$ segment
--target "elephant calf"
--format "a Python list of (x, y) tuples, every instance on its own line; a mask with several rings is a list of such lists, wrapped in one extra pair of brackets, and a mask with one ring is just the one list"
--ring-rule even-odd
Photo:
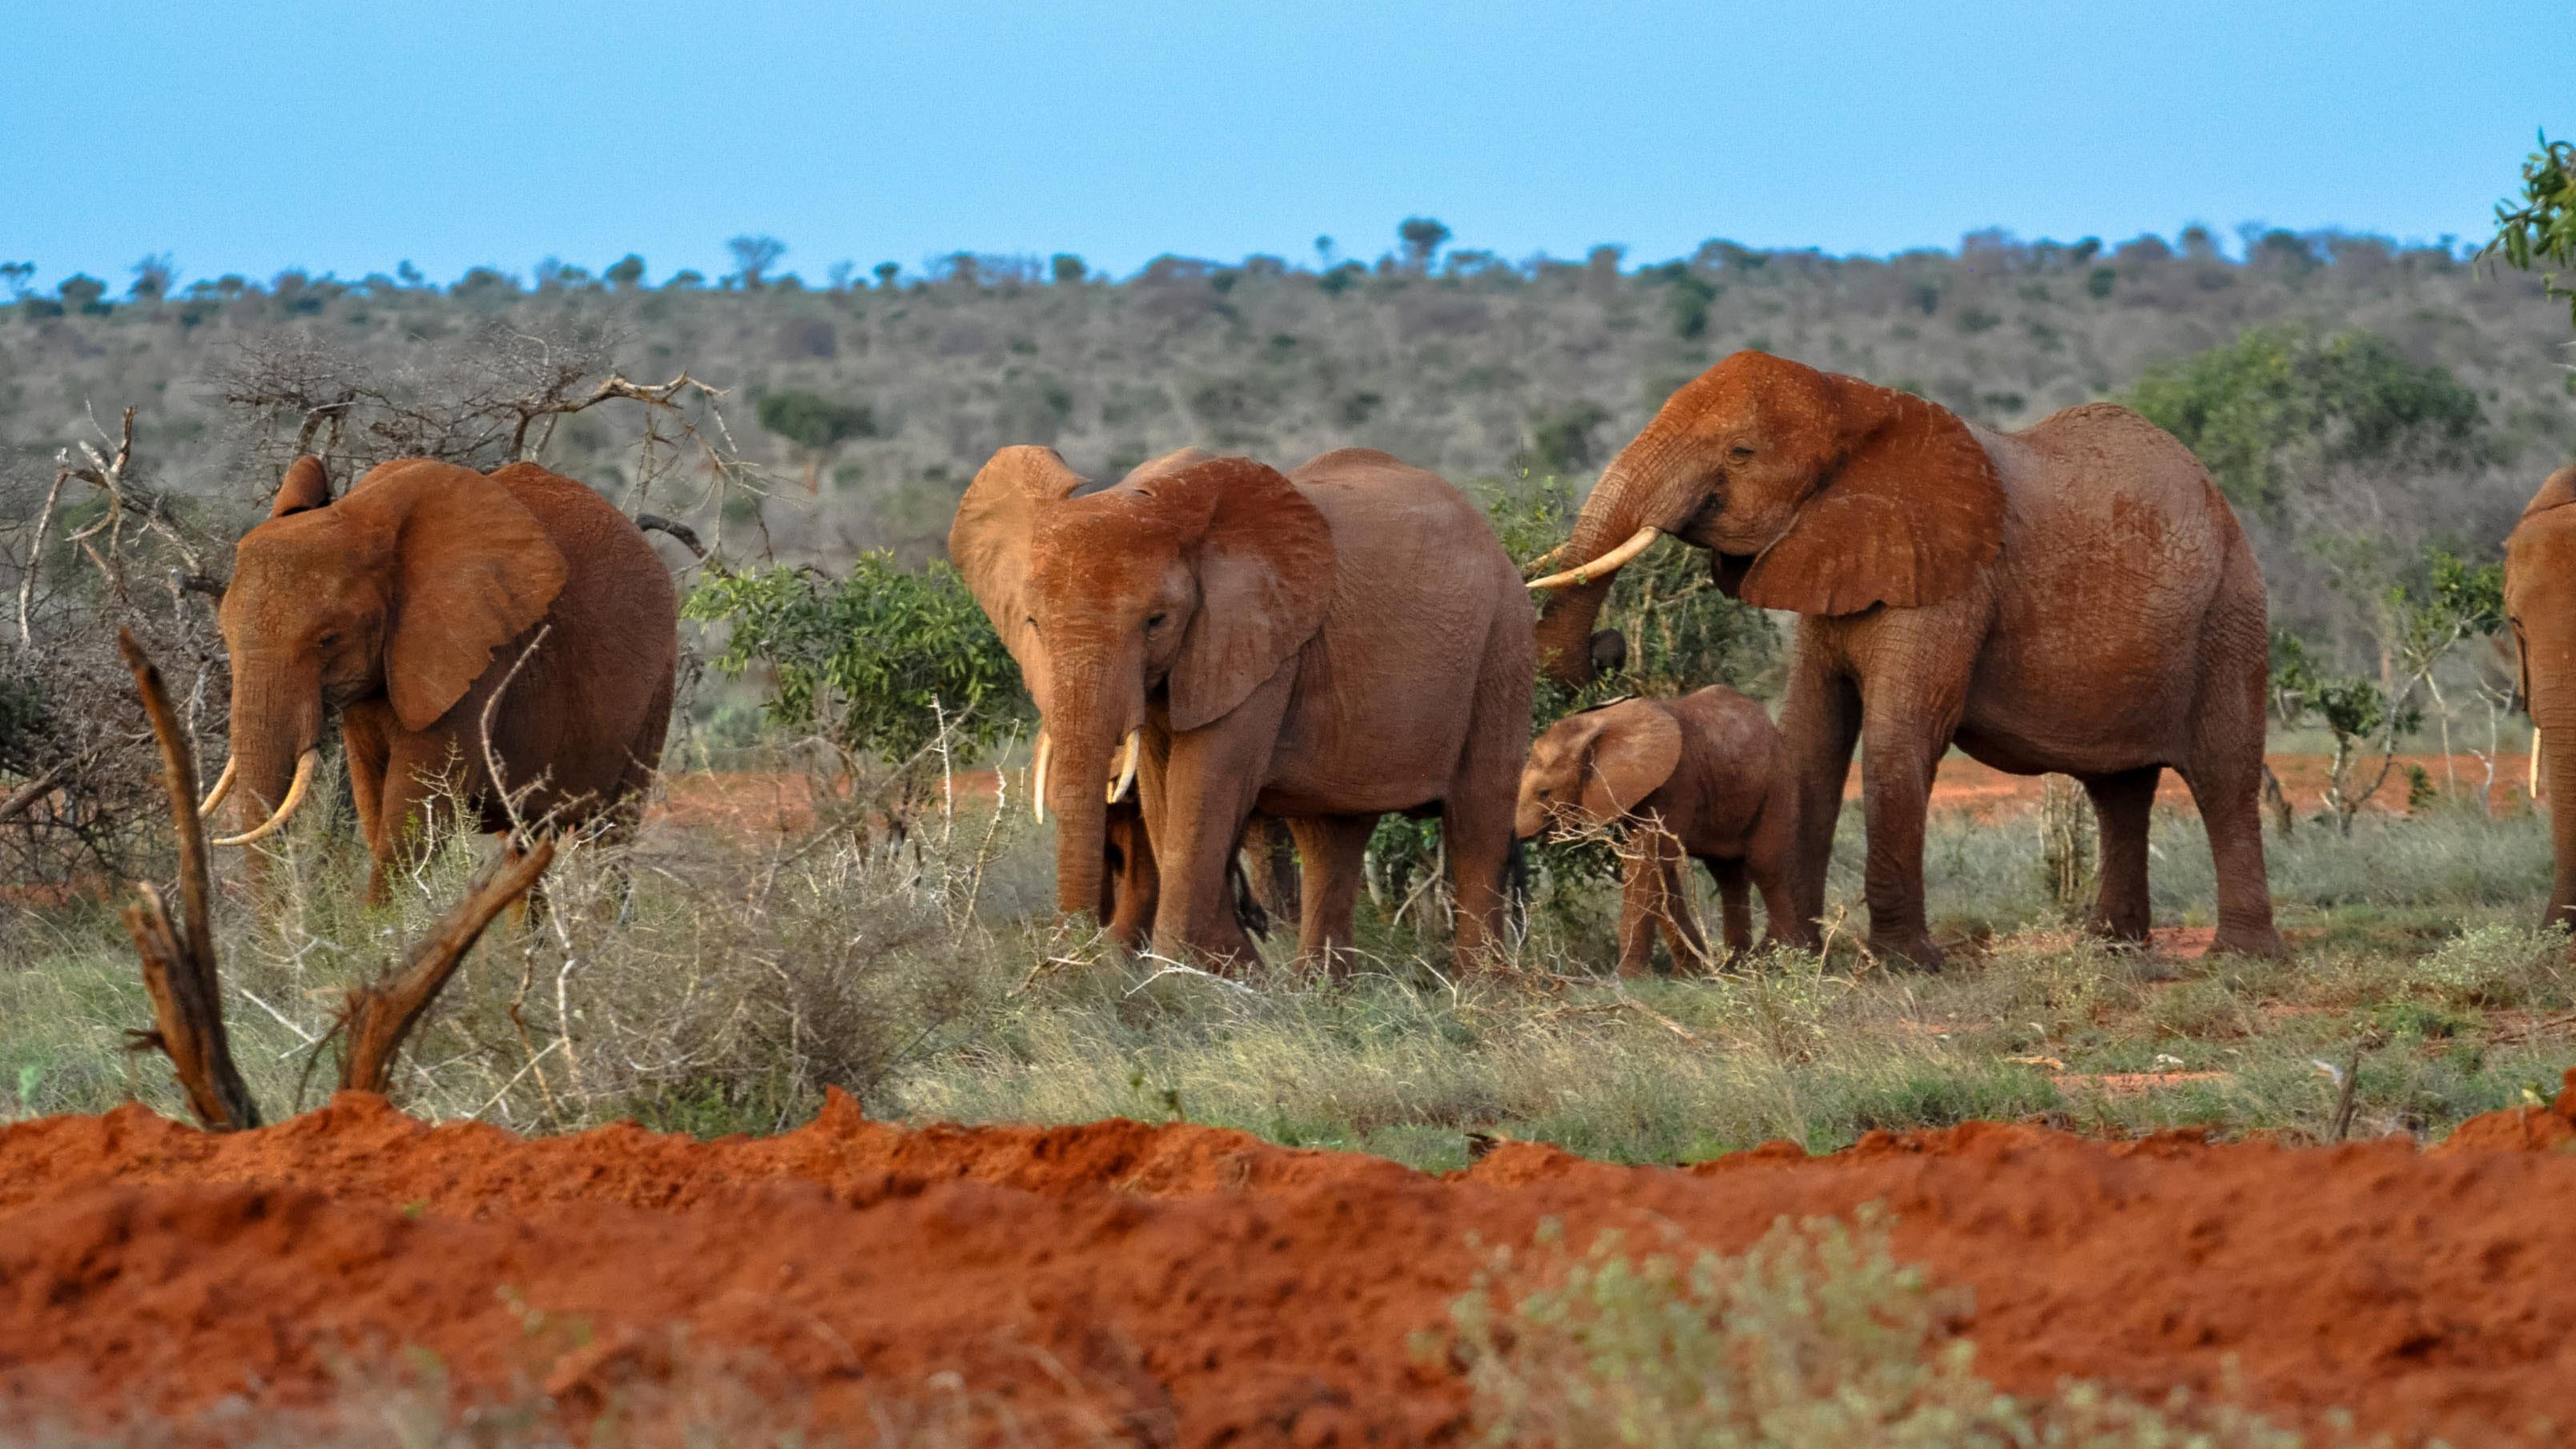
[(1730, 954), (1744, 953), (1752, 944), (1747, 882), (1764, 898), (1767, 944), (1813, 946), (1815, 925), (1794, 907), (1791, 887), (1799, 810), (1797, 784), (1783, 738), (1756, 703), (1720, 685), (1674, 699), (1624, 699), (1561, 719), (1534, 743), (1522, 777), (1515, 828), (1524, 840), (1553, 827), (1612, 827), (1625, 835), (1625, 878), (1617, 967), (1624, 976), (1644, 972), (1660, 925), (1678, 969), (1711, 958), (1684, 902), (1682, 873), (1685, 854), (1705, 865), (1721, 893), (1723, 938)]

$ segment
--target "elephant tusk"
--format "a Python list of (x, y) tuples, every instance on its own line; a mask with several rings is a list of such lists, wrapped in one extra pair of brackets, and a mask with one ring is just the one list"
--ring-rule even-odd
[(1047, 787), (1052, 748), (1051, 738), (1043, 729), (1037, 737), (1032, 773), (1032, 808), (1035, 820), (1041, 824), (1045, 822)]
[(1109, 787), (1106, 798), (1107, 803), (1116, 803), (1124, 797), (1134, 785), (1141, 756), (1141, 730), (1130, 730), (1122, 746), (1122, 763), (1117, 778)]
[(283, 827), (305, 798), (319, 755), (318, 749), (308, 749), (300, 757), (286, 797), (272, 814), (261, 824), (242, 834), (216, 839), (212, 843), (219, 846), (246, 846), (265, 838)]
[(2529, 760), (2529, 776), (2526, 792), (2528, 798), (2536, 802), (2540, 798), (2541, 778), (2542, 739), (2540, 730), (2535, 726), (2533, 732)]
[(1660, 530), (1652, 526), (1641, 528), (1622, 544), (1586, 564), (1530, 581), (1526, 588), (1535, 591), (1591, 582), (1593, 578), (1614, 572), (1641, 553), (1660, 536)]
[(1569, 543), (1559, 545), (1528, 561), (1525, 567), (1532, 568), (1544, 567), (1561, 557), (1570, 545)]
[(198, 812), (201, 817), (212, 813), (228, 796), (236, 778), (237, 758), (228, 755), (227, 762), (210, 792), (198, 806)]

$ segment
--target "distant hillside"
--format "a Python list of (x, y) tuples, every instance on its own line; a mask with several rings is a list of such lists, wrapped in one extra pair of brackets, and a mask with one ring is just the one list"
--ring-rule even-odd
[[(171, 298), (108, 302), (92, 282), (0, 307), (0, 440), (34, 463), (130, 402), (139, 406), (141, 447), (166, 486), (249, 501), (275, 477), (252, 464), (208, 377), (281, 330), (387, 369), (499, 320), (526, 331), (587, 322), (617, 328), (616, 363), (639, 381), (686, 371), (732, 392), (724, 411), (744, 454), (778, 469), (780, 493), (763, 510), (778, 548), (815, 557), (883, 544), (915, 557), (936, 547), (959, 489), (996, 446), (1048, 442), (1096, 476), (1186, 443), (1252, 453), (1287, 466), (1335, 445), (1375, 445), (1465, 480), (1527, 469), (1585, 476), (1636, 429), (1673, 386), (1733, 349), (1756, 347), (1921, 392), (1979, 420), (2010, 427), (2132, 385), (2149, 365), (2229, 342), (2250, 324), (2287, 320), (2373, 332), (2473, 389), (2483, 411), (2487, 462), (2420, 505), (2375, 503), (2398, 536), (2450, 530), (2491, 541), (2542, 474), (2576, 448), (2566, 311), (2523, 274), (2484, 275), (2449, 253), (2342, 234), (2261, 237), (2230, 261), (2195, 230), (2174, 247), (2150, 236), (2107, 249), (1970, 236), (1959, 249), (1878, 260), (1708, 244), (1687, 260), (1630, 268), (1607, 248), (1587, 261), (1510, 264), (1474, 251), (1315, 272), (1259, 256), (1234, 265), (1166, 257), (1123, 282), (1021, 260), (954, 258), (930, 278), (887, 287), (617, 286), (564, 270), (536, 288), (484, 271), (449, 289), (283, 276), (267, 284), (201, 284)], [(830, 457), (813, 506), (803, 496), (809, 454), (759, 426), (759, 400), (792, 390), (868, 414)], [(553, 437), (548, 461), (616, 492), (628, 465), (620, 432), (583, 417)], [(2291, 539), (2270, 538), (2266, 566), (2299, 570)]]

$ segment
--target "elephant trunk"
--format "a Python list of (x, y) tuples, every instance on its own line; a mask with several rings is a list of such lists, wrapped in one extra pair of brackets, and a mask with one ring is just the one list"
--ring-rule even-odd
[(2549, 811), (2555, 872), (2543, 925), (2562, 922), (2576, 928), (2576, 708), (2549, 711), (2536, 700), (2534, 749), (2541, 757), (2538, 768)]
[(254, 831), (286, 804), (304, 758), (320, 744), (322, 713), (319, 678), (302, 678), (306, 672), (253, 659), (236, 663), (230, 721), (232, 800), (237, 802), (235, 817), (242, 832)]
[[(1596, 672), (1591, 641), (1596, 620), (1625, 558), (1613, 558), (1645, 528), (1660, 527), (1660, 520), (1651, 516), (1655, 481), (1631, 460), (1639, 446), (1632, 444), (1603, 474), (1585, 502), (1560, 560), (1566, 568), (1554, 578), (1563, 579), (1545, 605), (1536, 628), (1537, 657), (1550, 677), (1571, 688), (1589, 683)], [(1599, 573), (1591, 571), (1596, 560), (1610, 565)]]
[(1100, 912), (1103, 901), (1110, 794), (1138, 750), (1132, 733), (1142, 712), (1141, 698), (1126, 708), (1107, 707), (1090, 691), (1059, 686), (1046, 727), (1050, 750), (1045, 799), (1048, 814), (1055, 816), (1059, 910), (1066, 915)]

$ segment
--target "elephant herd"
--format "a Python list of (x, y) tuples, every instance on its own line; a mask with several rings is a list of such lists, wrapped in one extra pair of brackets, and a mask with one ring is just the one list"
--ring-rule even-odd
[[(1500, 946), (1514, 841), (1551, 830), (1607, 830), (1627, 840), (1620, 968), (1641, 970), (1660, 931), (1679, 965), (1710, 953), (1679, 901), (1687, 857), (1713, 874), (1729, 951), (1751, 945), (1750, 893), (1761, 896), (1770, 940), (1813, 945), (1847, 770), (1860, 748), (1871, 948), (1933, 967), (1921, 876), (1926, 812), (1937, 762), (1953, 746), (2004, 772), (2071, 774), (2090, 794), (2100, 828), (2096, 930), (2129, 941), (2147, 934), (2148, 811), (2168, 767), (2190, 787), (2217, 867), (2215, 951), (2278, 956), (2260, 822), (2268, 645), (2264, 584), (2234, 514), (2188, 449), (2132, 411), (2089, 403), (2009, 434), (1981, 428), (1924, 399), (1757, 352), (1737, 352), (1680, 389), (1601, 475), (1560, 554), (1574, 566), (1526, 585), (1478, 506), (1442, 478), (1373, 449), (1338, 449), (1284, 474), (1257, 461), (1185, 449), (1095, 489), (1047, 447), (1005, 447), (975, 475), (948, 536), (951, 556), (1015, 661), (1041, 716), (1032, 790), (1055, 819), (1059, 908), (1098, 915), (1125, 943), (1222, 962), (1253, 956), (1233, 877), (1248, 833), (1284, 826), (1294, 852), (1300, 953), (1328, 964), (1346, 959), (1367, 841), (1389, 811), (1441, 820), (1461, 967), (1488, 966)], [(527, 463), (481, 473), (419, 458), (381, 464), (335, 501), (321, 464), (290, 467), (269, 519), (243, 537), (220, 617), (233, 671), (232, 755), (208, 805), (235, 794), (245, 844), (278, 829), (305, 797), (325, 722), (336, 711), (379, 896), (436, 800), (458, 799), (486, 830), (529, 816), (628, 827), (658, 761), (674, 688), (677, 610), (669, 575), (635, 526), (588, 488)], [(1536, 673), (1583, 685), (1619, 642), (1592, 629), (1617, 570), (1666, 533), (1705, 551), (1717, 585), (1741, 601), (1799, 616), (1780, 722), (1724, 687), (1585, 709), (1529, 739)], [(2551, 477), (2507, 543), (2507, 607), (2552, 784), (2576, 796), (2576, 467)], [(2576, 912), (2576, 810), (2558, 815), (2551, 920)]]

